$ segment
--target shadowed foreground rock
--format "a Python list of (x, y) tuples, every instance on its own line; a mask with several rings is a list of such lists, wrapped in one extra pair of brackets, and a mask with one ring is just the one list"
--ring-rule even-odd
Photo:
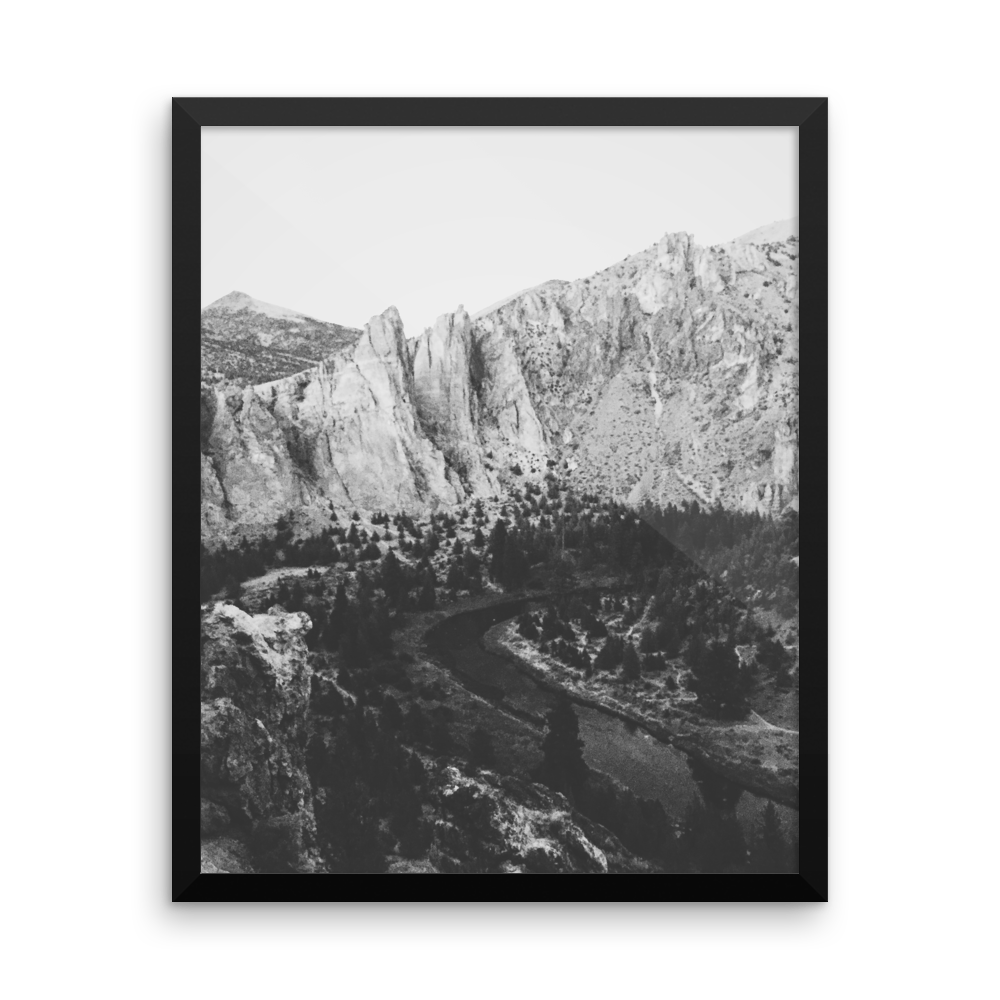
[(573, 810), (562, 795), (543, 786), (520, 779), (484, 772), (474, 775), (462, 774), (457, 767), (447, 766), (440, 772), (440, 783), (432, 798), (441, 811), (434, 828), (434, 843), (428, 861), (441, 872), (534, 873), (610, 873), (653, 872), (657, 869), (628, 852), (612, 833)]
[[(272, 608), (267, 614), (251, 616), (233, 606), (219, 603), (204, 615), (202, 624), (201, 703), (201, 819), (203, 843), (229, 834), (247, 843), (270, 870), (315, 871), (319, 865), (311, 791), (302, 750), (310, 674), (303, 637), (311, 625), (308, 615)], [(232, 858), (222, 845), (207, 846), (213, 863), (204, 870), (246, 871), (247, 858)]]

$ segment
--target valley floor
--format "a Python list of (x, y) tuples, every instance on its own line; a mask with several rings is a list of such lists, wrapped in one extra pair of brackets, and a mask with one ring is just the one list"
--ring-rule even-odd
[(712, 722), (700, 717), (684, 705), (691, 705), (684, 692), (669, 693), (663, 684), (647, 679), (627, 684), (598, 673), (588, 678), (552, 657), (541, 653), (533, 644), (518, 635), (516, 622), (508, 621), (497, 625), (484, 635), (484, 647), (509, 659), (526, 673), (542, 682), (567, 691), (575, 701), (601, 709), (640, 725), (656, 738), (683, 749), (737, 784), (794, 808), (798, 802), (798, 732), (775, 727), (759, 716), (738, 724)]

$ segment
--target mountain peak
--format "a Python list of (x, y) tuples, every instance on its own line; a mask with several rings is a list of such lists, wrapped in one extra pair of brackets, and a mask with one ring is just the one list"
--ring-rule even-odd
[(202, 311), (217, 310), (236, 312), (245, 309), (278, 319), (287, 319), (306, 318), (305, 315), (296, 311), (257, 300), (245, 293), (235, 290), (213, 302)]

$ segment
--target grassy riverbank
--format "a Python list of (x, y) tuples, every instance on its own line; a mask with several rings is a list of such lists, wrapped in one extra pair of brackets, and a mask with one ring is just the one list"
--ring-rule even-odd
[(749, 790), (793, 807), (798, 804), (799, 748), (798, 734), (770, 727), (762, 721), (734, 724), (709, 722), (683, 707), (679, 701), (655, 697), (656, 686), (649, 680), (630, 683), (596, 674), (588, 678), (553, 657), (540, 653), (535, 646), (518, 635), (515, 622), (501, 622), (487, 631), (482, 639), (485, 648), (508, 659), (539, 683), (551, 690), (565, 690), (573, 700), (609, 713), (642, 727), (656, 738), (672, 744), (696, 757), (724, 776)]

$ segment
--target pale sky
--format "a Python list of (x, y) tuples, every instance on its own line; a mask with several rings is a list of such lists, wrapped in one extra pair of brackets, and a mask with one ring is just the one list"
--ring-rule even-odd
[(667, 232), (687, 231), (703, 246), (725, 242), (757, 227), (797, 216), (797, 128), (281, 128), (202, 127), (202, 305), (235, 291), (327, 321), (358, 327), (393, 304), (399, 309), (408, 337), (417, 335), (439, 315), (464, 305), (470, 314), (544, 280), (583, 278), (657, 242)]

